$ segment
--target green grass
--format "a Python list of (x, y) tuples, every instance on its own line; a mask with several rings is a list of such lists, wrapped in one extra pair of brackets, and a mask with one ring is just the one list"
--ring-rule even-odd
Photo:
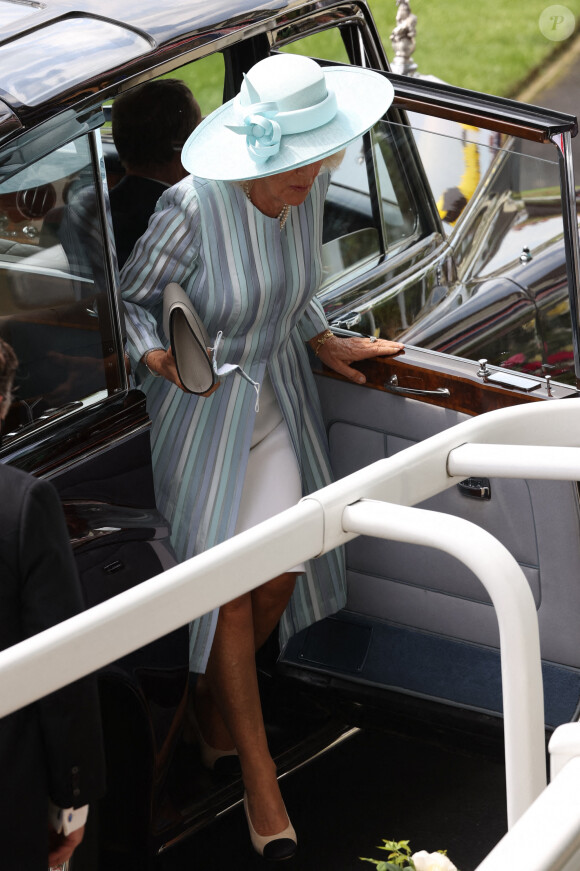
[[(576, 29), (568, 39), (562, 42), (551, 41), (542, 34), (539, 25), (540, 14), (551, 5), (549, 0), (484, 0), (477, 4), (468, 0), (411, 0), (411, 7), (418, 20), (416, 46), (413, 56), (420, 73), (433, 75), (453, 85), (501, 96), (515, 97), (533, 75), (539, 75), (557, 53), (568, 47), (580, 30), (580, 0), (566, 0), (564, 5), (576, 16)], [(223, 63), (220, 55), (214, 55), (170, 75), (181, 75), (196, 95), (205, 115), (220, 104), (222, 99)], [(342, 41), (336, 31), (316, 35), (291, 46), (288, 50), (338, 61), (347, 61)], [(368, 0), (388, 57), (392, 58), (394, 54), (389, 37), (394, 26), (397, 8), (395, 0)]]
[[(486, 92), (500, 96), (516, 96), (524, 82), (535, 72), (539, 72), (554, 53), (566, 48), (580, 31), (580, 0), (565, 0), (564, 4), (576, 17), (576, 28), (574, 34), (563, 42), (553, 42), (540, 32), (539, 19), (542, 12), (551, 5), (550, 0), (485, 0), (479, 3), (457, 0), (411, 0), (411, 8), (417, 19), (416, 49), (413, 56), (420, 73), (434, 75), (453, 85)], [(396, 6), (394, 0), (368, 0), (388, 56), (393, 54), (389, 36), (395, 24)]]
[(217, 53), (196, 61), (167, 75), (167, 78), (182, 78), (195, 95), (204, 115), (208, 114), (220, 105), (223, 100), (224, 64), (222, 53)]

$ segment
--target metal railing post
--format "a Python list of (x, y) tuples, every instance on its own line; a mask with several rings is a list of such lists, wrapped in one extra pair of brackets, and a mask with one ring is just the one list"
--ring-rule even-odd
[(461, 518), (436, 512), (370, 500), (362, 500), (345, 508), (343, 514), (344, 531), (438, 548), (462, 561), (480, 580), (489, 594), (495, 609), (499, 626), (502, 678), (508, 826), (512, 826), (540, 794), (546, 785), (543, 689), (537, 614), (532, 594), (526, 578), (515, 559), (500, 542), (484, 530)]
[(568, 761), (563, 769), (513, 827), (498, 843), (478, 866), (476, 871), (506, 871), (511, 868), (526, 871), (575, 871), (579, 868), (580, 836), (580, 756)]
[[(486, 586), (498, 613), (505, 709), (510, 820), (515, 820), (540, 791), (544, 782), (543, 717), (537, 619), (531, 593), (518, 566), (499, 542), (478, 527), (457, 518), (409, 507), (454, 485), (484, 459), (490, 474), (499, 469), (503, 445), (532, 445), (531, 451), (521, 451), (516, 474), (550, 479), (554, 474), (576, 480), (580, 469), (580, 401), (561, 403), (535, 403), (483, 414), (433, 436), (362, 469), (304, 498), (298, 505), (197, 556), (17, 645), (0, 652), (0, 718), (160, 637), (296, 565), (343, 544), (377, 524), (376, 535), (446, 549), (463, 561)], [(469, 442), (493, 447), (488, 451), (469, 451)], [(473, 542), (479, 540), (477, 565)], [(550, 451), (537, 450), (536, 446), (552, 446)], [(494, 552), (497, 557), (485, 567)]]

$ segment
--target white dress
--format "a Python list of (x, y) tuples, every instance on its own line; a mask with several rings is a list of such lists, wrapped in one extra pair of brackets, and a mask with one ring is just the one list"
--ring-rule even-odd
[[(259, 411), (256, 415), (235, 533), (241, 532), (296, 504), (302, 497), (302, 488), (299, 469), (288, 429), (275, 395), (270, 379), (267, 375), (261, 385)], [(302, 562), (289, 570), (300, 573), (306, 569)], [(277, 486), (271, 486), (274, 480)]]

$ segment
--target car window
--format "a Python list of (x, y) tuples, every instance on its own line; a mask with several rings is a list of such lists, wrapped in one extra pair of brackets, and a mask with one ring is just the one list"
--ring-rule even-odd
[[(373, 131), (374, 159), (377, 188), (373, 193), (362, 173), (350, 172), (351, 201), (365, 202), (366, 218), (379, 206), (384, 236), (384, 256), (381, 261), (380, 242), (375, 239), (374, 261), (369, 255), (362, 266), (360, 282), (353, 284), (343, 263), (330, 274), (322, 291), (328, 314), (333, 318), (359, 307), (356, 329), (379, 331), (385, 337), (471, 359), (485, 358), (492, 364), (530, 373), (545, 373), (574, 384), (572, 335), (565, 261), (560, 173), (555, 146), (546, 144), (541, 157), (527, 152), (526, 144), (512, 138), (501, 141), (495, 132), (466, 124), (410, 115), (413, 126), (384, 121)], [(348, 239), (348, 224), (360, 233), (350, 210), (343, 223), (340, 239)], [(428, 237), (432, 246), (418, 269), (413, 252), (424, 249)], [(380, 267), (380, 293), (371, 297), (371, 278)], [(330, 202), (336, 199), (341, 179), (338, 172), (331, 185)], [(377, 142), (383, 161), (377, 158)]]
[(22, 433), (39, 424), (102, 399), (120, 386), (120, 372), (113, 339), (113, 321), (107, 289), (107, 273), (95, 180), (88, 137), (83, 137), (58, 149), (0, 184), (0, 335), (13, 346), (19, 360), (12, 410), (3, 428), (3, 437)]
[[(224, 69), (224, 58), (221, 52), (217, 52), (208, 56), (187, 64), (159, 77), (167, 79), (181, 79), (189, 88), (198, 102), (203, 118), (221, 105), (223, 100), (225, 74)], [(103, 105), (107, 120), (100, 131), (105, 160), (107, 179), (109, 189), (119, 182), (124, 174), (124, 170), (120, 162), (113, 142), (110, 118), (112, 109), (113, 100), (109, 100)]]
[[(437, 209), (443, 221), (443, 229), (448, 236), (461, 212), (473, 195), (501, 148), (498, 134), (471, 125), (434, 117), (430, 117), (409, 113), (411, 129), (430, 190), (437, 205)], [(402, 136), (402, 126), (392, 124), (393, 137)]]
[(221, 52), (217, 52), (172, 71), (161, 78), (177, 78), (183, 80), (191, 90), (200, 106), (203, 116), (207, 115), (222, 104), (223, 100), (224, 80), (224, 59)]
[(311, 35), (281, 47), (281, 50), (288, 52), (331, 61), (338, 63), (350, 63), (349, 58), (341, 32), (338, 28), (331, 28), (322, 32)]
[(493, 364), (540, 375), (543, 370), (566, 381), (573, 378), (573, 349), (564, 253), (560, 171), (554, 146), (546, 146), (543, 158), (523, 153), (523, 142), (511, 140), (498, 144), (496, 136), (488, 131), (457, 124), (454, 134), (438, 130), (415, 128), (415, 138), (430, 187), (451, 246), (455, 276), (452, 281), (436, 283), (432, 274), (432, 287), (405, 291), (407, 326), (400, 323), (398, 332), (407, 342), (475, 359), (485, 357)]
[(403, 249), (422, 233), (420, 211), (411, 205), (411, 191), (393, 148), (388, 124), (380, 121), (368, 135), (359, 138), (347, 147), (340, 165), (333, 170), (328, 194), (325, 203), (323, 241), (324, 287), (340, 278), (350, 278), (381, 258), (385, 252), (392, 254)]
[(355, 11), (353, 6), (347, 23), (343, 10), (329, 8), (325, 12), (319, 11), (310, 14), (290, 18), (285, 24), (272, 34), (272, 48), (276, 50), (300, 54), (325, 62), (345, 64), (356, 64), (377, 69), (382, 68), (386, 61), (376, 35), (368, 28), (359, 11)]

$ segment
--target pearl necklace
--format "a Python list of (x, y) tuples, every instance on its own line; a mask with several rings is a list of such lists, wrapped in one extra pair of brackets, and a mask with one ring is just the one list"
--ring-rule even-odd
[[(278, 216), (277, 215), (280, 225), (280, 231), (284, 228), (286, 222), (290, 211), (290, 205), (284, 204), (282, 209)], [(254, 205), (252, 200), (248, 181), (243, 181), (242, 186), (243, 190), (248, 200)]]

